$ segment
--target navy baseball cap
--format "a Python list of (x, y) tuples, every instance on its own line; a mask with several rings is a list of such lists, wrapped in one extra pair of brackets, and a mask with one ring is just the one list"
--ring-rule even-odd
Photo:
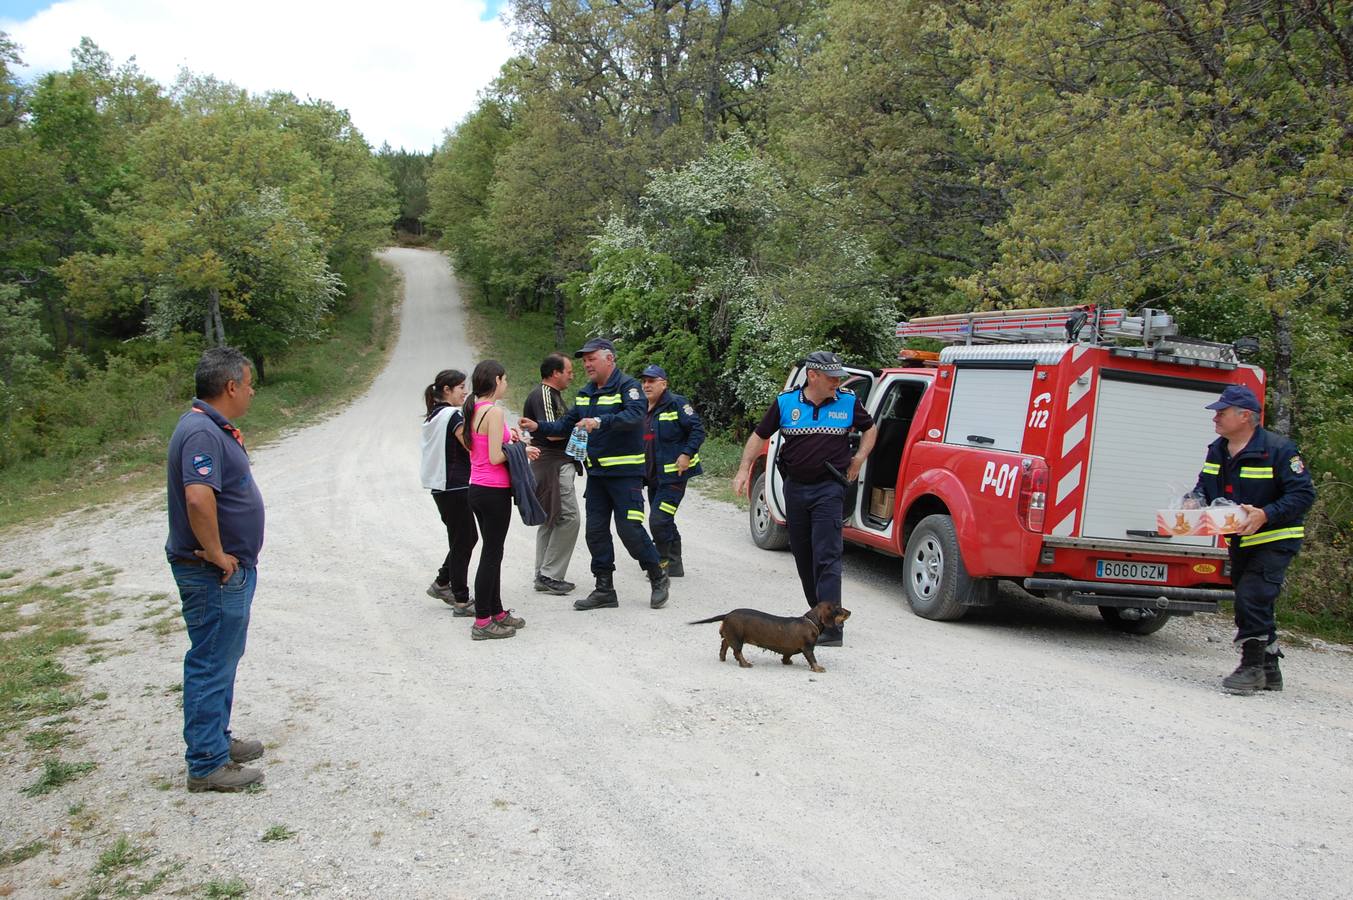
[(829, 351), (815, 351), (806, 357), (806, 368), (810, 370), (817, 370), (830, 377), (843, 378), (848, 375), (839, 356)]
[(1249, 388), (1242, 385), (1230, 385), (1225, 388), (1218, 400), (1204, 407), (1211, 410), (1219, 410), (1231, 407), (1235, 407), (1252, 411), (1256, 413), (1260, 412), (1260, 404), (1255, 394)]
[(574, 353), (574, 357), (579, 358), (593, 352), (600, 350), (607, 350), (614, 352), (614, 344), (608, 339), (597, 337), (588, 340), (581, 349)]
[(641, 374), (640, 378), (650, 378), (668, 380), (668, 375), (664, 369), (654, 364), (649, 364)]

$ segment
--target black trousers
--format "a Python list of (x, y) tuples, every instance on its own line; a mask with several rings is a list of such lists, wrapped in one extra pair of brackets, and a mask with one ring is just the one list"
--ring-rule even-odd
[(504, 544), (512, 514), (512, 489), (472, 485), (468, 488), (469, 500), (483, 540), (474, 586), (476, 619), (491, 618), (504, 610), (501, 600), (501, 564), (504, 552)]
[(591, 558), (591, 571), (595, 574), (607, 574), (615, 571), (615, 552), (611, 529), (612, 518), (617, 533), (630, 556), (649, 572), (660, 563), (660, 556), (644, 526), (643, 476), (601, 476), (589, 474), (585, 491), (586, 526), (585, 535)]
[(1261, 545), (1251, 549), (1231, 548), (1231, 577), (1236, 596), (1235, 605), (1236, 643), (1252, 640), (1263, 640), (1268, 644), (1276, 643), (1275, 607), (1285, 576), (1286, 571), (1296, 554), (1296, 547), (1268, 547)]
[(436, 576), (436, 584), (441, 585), (449, 584), (456, 599), (463, 602), (469, 601), (468, 569), (473, 549), (478, 541), (478, 536), (474, 516), (470, 508), (468, 489), (431, 492), (447, 532), (449, 550)]
[(789, 541), (808, 607), (824, 601), (840, 605), (842, 589), (842, 566), (843, 544), (842, 531), (844, 487), (833, 480), (807, 484), (786, 479), (784, 491)]

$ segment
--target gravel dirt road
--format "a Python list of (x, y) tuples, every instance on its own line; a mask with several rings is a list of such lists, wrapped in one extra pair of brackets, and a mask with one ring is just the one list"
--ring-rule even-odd
[[(744, 605), (795, 615), (803, 604), (789, 555), (755, 549), (742, 510), (694, 494), (681, 508), (687, 577), (674, 581), (670, 606), (650, 611), (644, 575), (627, 560), (616, 576), (621, 608), (579, 614), (568, 599), (532, 593), (533, 531), (513, 521), (504, 568), (504, 600), (530, 623), (511, 641), (471, 643), (468, 622), (423, 594), (444, 548), (444, 532), (417, 476), (421, 389), (442, 366), (469, 368), (478, 356), (462, 337), (460, 299), (444, 257), (428, 251), (389, 250), (384, 257), (406, 280), (401, 333), (389, 364), (365, 396), (333, 417), (253, 453), (269, 517), (250, 638), (237, 685), (235, 732), (267, 741), (265, 792), (243, 795), (186, 794), (176, 694), (186, 636), (139, 630), (154, 592), (174, 592), (163, 554), (163, 497), (154, 494), (2, 539), (0, 568), (22, 568), (21, 579), (73, 561), (117, 566), (114, 601), (126, 614), (91, 631), (117, 653), (93, 665), (71, 657), (87, 691), (109, 694), (78, 713), (85, 745), (68, 756), (98, 760), (97, 771), (47, 797), (22, 796), (37, 759), (15, 738), (5, 747), (0, 845), (8, 847), (50, 832), (65, 849), (0, 871), (22, 897), (66, 896), (114, 835), (126, 831), (164, 861), (184, 862), (165, 889), (242, 878), (253, 896), (456, 897), (1197, 897), (1348, 896), (1353, 863), (1353, 654), (1329, 645), (1288, 649), (1286, 693), (1242, 699), (1221, 694), (1217, 682), (1235, 663), (1227, 623), (1214, 618), (1177, 621), (1150, 638), (1111, 634), (1093, 612), (1018, 597), (952, 625), (917, 619), (901, 599), (898, 563), (863, 551), (846, 555), (847, 646), (818, 652), (825, 674), (751, 650), (752, 669), (719, 662), (717, 626), (684, 623)], [(99, 813), (102, 832), (73, 835), (67, 810), (77, 799)], [(585, 592), (589, 564), (581, 540), (569, 575)], [(264, 830), (279, 823), (297, 833), (288, 841), (260, 842)]]

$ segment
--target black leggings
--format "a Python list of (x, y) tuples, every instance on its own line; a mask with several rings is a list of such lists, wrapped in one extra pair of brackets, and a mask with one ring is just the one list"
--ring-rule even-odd
[(478, 540), (474, 517), (469, 504), (468, 489), (431, 492), (447, 532), (449, 551), (436, 577), (436, 584), (441, 585), (449, 584), (456, 599), (462, 602), (468, 601), (470, 594), (468, 583), (468, 569), (473, 549)]
[(474, 588), (476, 617), (480, 619), (492, 617), (503, 611), (500, 592), (501, 570), (505, 539), (511, 519), (512, 505), (512, 487), (498, 488), (471, 484), (468, 490), (470, 506), (478, 523), (479, 531), (483, 539)]

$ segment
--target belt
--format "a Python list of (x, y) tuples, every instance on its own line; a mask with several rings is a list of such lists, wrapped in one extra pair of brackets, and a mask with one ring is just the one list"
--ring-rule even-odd
[(191, 558), (177, 557), (171, 557), (169, 561), (173, 564), (190, 565), (202, 567), (207, 567), (218, 568), (206, 561), (196, 557)]

